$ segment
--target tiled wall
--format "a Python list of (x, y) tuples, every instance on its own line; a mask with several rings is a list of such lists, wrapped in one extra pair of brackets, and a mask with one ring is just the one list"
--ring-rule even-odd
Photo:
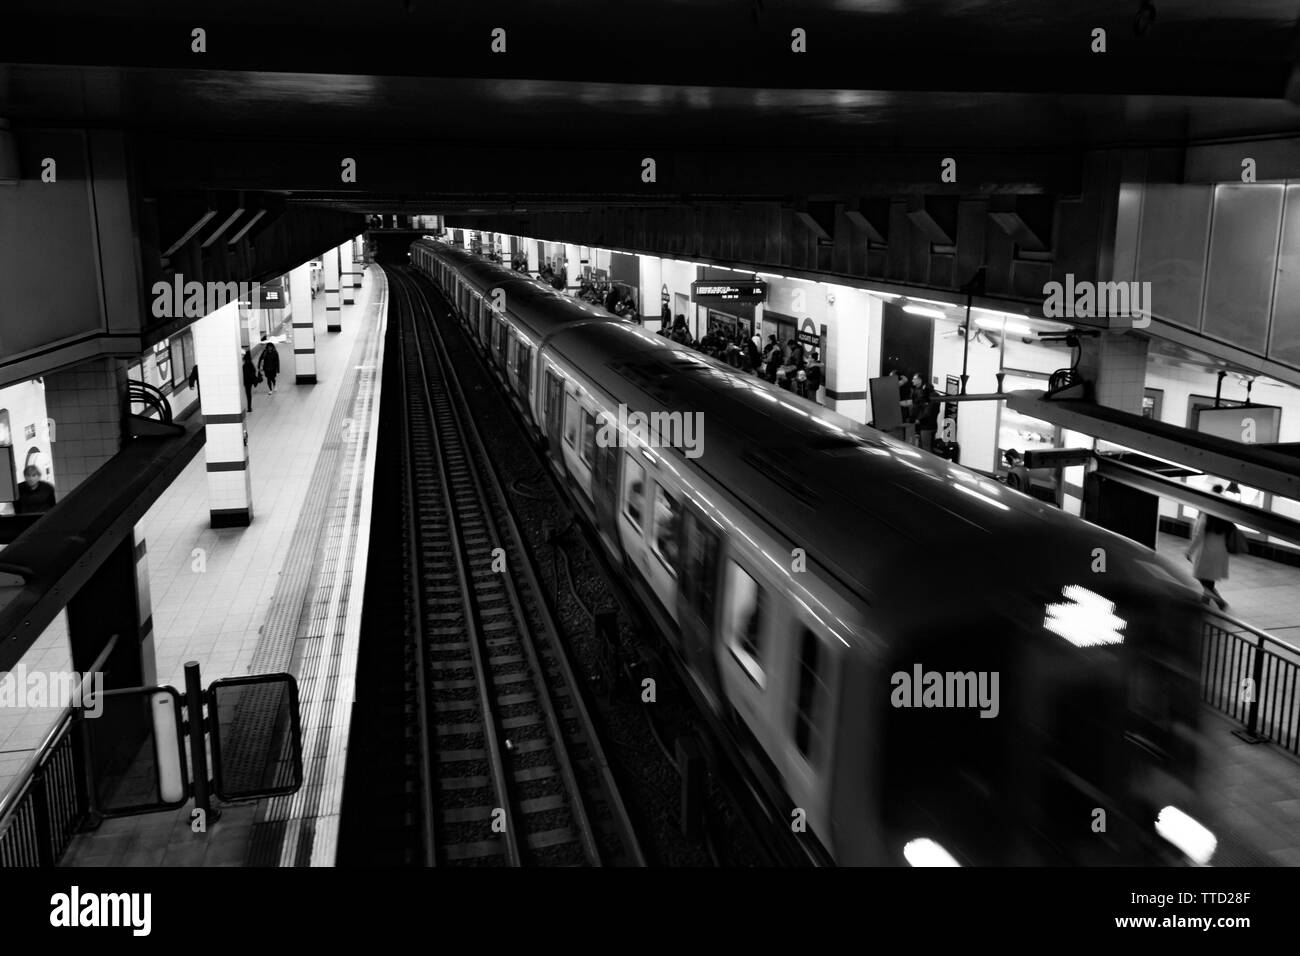
[(54, 468), (59, 480), (59, 495), (66, 495), (120, 450), (122, 403), (127, 381), (126, 362), (104, 357), (45, 377), (45, 396), (48, 417), (54, 421), (56, 432), (53, 448)]

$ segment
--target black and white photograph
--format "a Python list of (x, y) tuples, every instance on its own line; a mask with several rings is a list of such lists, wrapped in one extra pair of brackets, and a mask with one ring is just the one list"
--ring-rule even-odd
[(0, 13), (0, 922), (6, 939), (197, 941), (275, 943), (417, 938), (609, 946), (672, 932), (672, 945), (741, 944), (718, 920), (761, 934), (825, 912), (827, 940), (872, 928), (1013, 945), (1051, 938), (1242, 947), (1295, 930), (1287, 867), (1300, 867), (1300, 0), (495, 0), (6, 0)]

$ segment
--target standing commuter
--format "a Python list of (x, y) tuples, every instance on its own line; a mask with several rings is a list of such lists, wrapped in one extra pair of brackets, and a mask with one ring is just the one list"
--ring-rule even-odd
[(920, 446), (924, 451), (931, 451), (933, 440), (937, 427), (938, 404), (934, 397), (933, 389), (920, 373), (914, 373), (912, 380), (912, 388), (911, 393), (914, 419)]
[(1021, 453), (1015, 449), (1010, 449), (1005, 452), (1004, 457), (1008, 467), (1007, 485), (1027, 494), (1031, 493), (1030, 477), (1027, 469), (1024, 465)]
[(777, 383), (778, 371), (781, 368), (783, 360), (783, 354), (779, 344), (775, 342), (775, 338), (773, 335), (773, 341), (767, 355), (765, 371), (765, 378), (772, 383)]
[[(1217, 604), (1220, 609), (1226, 609), (1228, 603), (1217, 590), (1216, 582), (1229, 576), (1229, 554), (1240, 551), (1239, 533), (1234, 523), (1201, 511), (1194, 526), (1191, 544), (1185, 554), (1193, 565), (1193, 573), (1204, 588), (1203, 599)], [(1223, 493), (1223, 485), (1215, 485), (1213, 491), (1217, 496)]]
[(247, 402), (248, 411), (252, 412), (252, 391), (259, 378), (258, 373), (254, 365), (249, 349), (245, 348), (243, 353), (242, 372), (243, 381)]
[(262, 333), (263, 348), (259, 357), (258, 366), (260, 373), (264, 375), (270, 393), (274, 393), (276, 380), (280, 369), (280, 358), (274, 344), (268, 340), (266, 333)]
[(18, 487), (18, 498), (15, 504), (15, 514), (35, 514), (47, 511), (54, 507), (56, 500), (53, 486), (42, 480), (39, 467), (29, 464), (24, 470), (25, 482)]

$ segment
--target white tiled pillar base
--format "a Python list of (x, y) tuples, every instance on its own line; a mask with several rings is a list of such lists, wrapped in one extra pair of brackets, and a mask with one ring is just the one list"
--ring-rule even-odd
[(352, 279), (351, 246), (350, 240), (340, 245), (335, 251), (339, 263), (340, 289), (343, 305), (351, 305), (355, 304)]
[(244, 434), (245, 416), (238, 318), (234, 306), (230, 305), (209, 314), (194, 324), (194, 344), (197, 364), (201, 367), (201, 410), (205, 420), (207, 438), (205, 447), (211, 528), (248, 526), (253, 515), (248, 457)]
[[(857, 290), (837, 291), (836, 302), (827, 304), (827, 340), (822, 358), (826, 375), (825, 406), (863, 424), (869, 419), (868, 402), (870, 373), (868, 341), (870, 328), (879, 326), (882, 300)], [(824, 294), (815, 289), (809, 295)]]
[(341, 332), (340, 277), (340, 260), (338, 248), (327, 251), (323, 256), (325, 305), (326, 313), (326, 326), (328, 332)]
[(295, 373), (295, 383), (309, 384), (317, 382), (317, 374), (310, 263), (306, 263), (291, 271), (289, 278), (290, 300), (293, 306), (291, 338)]
[(136, 592), (140, 631), (141, 662), (143, 686), (155, 686), (157, 682), (157, 673), (150, 584), (146, 540), (141, 526), (137, 524), (133, 531)]

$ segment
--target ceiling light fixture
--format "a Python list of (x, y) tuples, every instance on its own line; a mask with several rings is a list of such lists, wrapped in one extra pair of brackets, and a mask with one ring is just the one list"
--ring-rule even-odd
[(907, 313), (922, 316), (939, 319), (946, 318), (945, 313), (939, 310), (910, 304), (903, 306), (903, 311)]

